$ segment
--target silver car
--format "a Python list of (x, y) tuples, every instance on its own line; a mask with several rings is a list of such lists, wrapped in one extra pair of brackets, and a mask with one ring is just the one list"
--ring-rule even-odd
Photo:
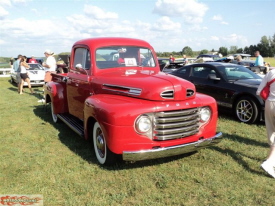
[[(44, 67), (40, 64), (36, 63), (29, 63), (30, 67), (27, 71), (29, 76), (31, 85), (36, 86), (43, 86), (44, 84), (45, 71)], [(14, 83), (18, 83), (16, 77), (17, 72), (12, 71), (11, 76), (11, 82)], [(27, 86), (27, 82), (24, 82), (24, 86)]]

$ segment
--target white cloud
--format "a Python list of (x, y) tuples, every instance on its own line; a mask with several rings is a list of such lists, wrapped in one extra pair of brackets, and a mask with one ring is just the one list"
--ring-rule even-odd
[(201, 32), (209, 29), (207, 28), (209, 27), (197, 25), (193, 25), (189, 27), (188, 30), (188, 31), (193, 32)]
[(100, 19), (116, 19), (118, 18), (118, 14), (114, 12), (107, 12), (100, 8), (92, 5), (85, 5), (84, 8), (84, 13), (91, 18)]
[(153, 26), (154, 31), (155, 30), (162, 31), (168, 31), (179, 29), (181, 28), (181, 24), (176, 22), (173, 22), (169, 17), (165, 16), (163, 17), (162, 17), (158, 20), (157, 21)]
[(9, 12), (2, 7), (0, 5), (0, 20), (3, 19), (5, 19), (3, 18), (9, 14)]
[(23, 3), (24, 4), (30, 1), (33, 1), (31, 0), (13, 0), (11, 1), (15, 4), (22, 4)]
[(228, 25), (228, 22), (222, 21), (221, 24), (226, 25)]
[(4, 45), (6, 42), (4, 40), (0, 39), (0, 45)]
[(11, 6), (12, 5), (10, 0), (1, 0), (0, 2), (0, 6)]
[(153, 12), (159, 14), (163, 16), (176, 17), (182, 17), (185, 23), (191, 24), (192, 23), (201, 23), (205, 14), (208, 9), (208, 8), (205, 4), (201, 3), (199, 3), (195, 0), (158, 0), (155, 5)]
[(212, 17), (212, 20), (217, 21), (222, 21), (223, 19), (221, 15), (216, 15)]
[(226, 25), (228, 25), (228, 22), (224, 21), (222, 16), (220, 15), (214, 15), (212, 18), (213, 21), (217, 21), (221, 24)]
[(215, 36), (211, 36), (211, 38), (210, 39), (215, 41), (219, 41), (219, 37)]

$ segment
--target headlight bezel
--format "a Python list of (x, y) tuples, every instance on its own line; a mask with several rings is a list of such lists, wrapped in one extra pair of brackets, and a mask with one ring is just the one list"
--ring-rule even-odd
[[(135, 121), (134, 126), (135, 130), (138, 134), (147, 136), (151, 138), (152, 137), (153, 125), (153, 120), (151, 115), (149, 114), (142, 114), (138, 116)], [(143, 127), (145, 126), (147, 125), (148, 128), (146, 129)]]
[(200, 121), (201, 124), (205, 124), (209, 122), (212, 116), (212, 111), (210, 107), (201, 107), (199, 111), (199, 115)]

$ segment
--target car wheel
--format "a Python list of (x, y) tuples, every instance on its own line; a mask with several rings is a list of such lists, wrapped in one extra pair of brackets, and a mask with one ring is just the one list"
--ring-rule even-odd
[(247, 97), (242, 97), (237, 100), (234, 108), (235, 112), (235, 114), (238, 120), (245, 123), (253, 123), (257, 120), (259, 112), (257, 106), (257, 105), (254, 100), (250, 97), (246, 96)]
[(52, 102), (50, 102), (51, 108), (51, 113), (53, 122), (56, 123), (58, 122), (58, 118), (56, 114), (54, 112), (54, 107)]
[(115, 163), (116, 161), (116, 155), (108, 149), (106, 141), (106, 139), (100, 126), (98, 122), (97, 121), (94, 125), (93, 130), (93, 139), (94, 151), (98, 162), (103, 165), (111, 165)]

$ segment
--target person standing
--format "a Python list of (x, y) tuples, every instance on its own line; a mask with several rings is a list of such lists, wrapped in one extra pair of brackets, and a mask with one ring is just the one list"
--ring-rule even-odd
[(32, 55), (32, 56), (28, 61), (28, 63), (37, 63), (37, 61), (34, 57), (34, 55)]
[(13, 67), (14, 58), (11, 57), (10, 60), (10, 62), (9, 62), (12, 69)]
[(56, 73), (56, 68), (57, 66), (56, 61), (53, 55), (54, 53), (47, 49), (44, 53), (45, 57), (46, 57), (46, 61), (43, 62), (42, 66), (46, 68), (45, 71), (45, 75), (44, 82), (46, 83), (52, 80), (52, 75), (50, 74), (55, 73)]
[(18, 89), (18, 93), (20, 93), (21, 78), (20, 75), (20, 62), (23, 56), (20, 54), (19, 54), (17, 59), (13, 64), (13, 69), (15, 73), (16, 71), (16, 77)]
[[(262, 169), (264, 169), (268, 174), (274, 178), (275, 178), (275, 169), (274, 171), (275, 163), (275, 82), (273, 82), (270, 86), (270, 92), (268, 97), (266, 101), (265, 102), (265, 121), (267, 136), (268, 142), (270, 146), (270, 148), (269, 153), (267, 158), (261, 165)], [(262, 80), (262, 81), (257, 90), (256, 95), (260, 95), (261, 90), (264, 88), (267, 83), (274, 79), (275, 79), (275, 70), (272, 70), (266, 74)]]
[[(42, 64), (42, 65), (45, 69), (45, 75), (44, 79), (45, 85), (48, 81), (49, 83), (52, 79), (52, 75), (50, 74), (55, 73), (56, 73), (56, 68), (57, 66), (56, 61), (53, 55), (55, 54), (50, 50), (48, 49), (46, 50), (45, 50), (44, 54), (46, 58), (46, 59)], [(45, 97), (39, 100), (37, 101), (40, 102), (44, 103), (45, 101)]]
[(175, 59), (172, 54), (170, 54), (169, 63), (171, 63), (175, 61)]
[(183, 59), (184, 65), (188, 64), (188, 59), (187, 61), (186, 55), (183, 55)]
[(256, 58), (255, 63), (254, 67), (255, 66), (264, 66), (264, 61), (262, 56), (261, 56), (259, 51), (257, 51), (254, 53)]
[(29, 75), (28, 77), (27, 69), (30, 68), (30, 67), (27, 62), (27, 59), (24, 55), (21, 59), (20, 64), (20, 75), (21, 79), (20, 90), (19, 94), (23, 94), (23, 87), (25, 80), (28, 84), (28, 88), (30, 89), (31, 94), (33, 94), (34, 93), (31, 87), (30, 80)]

